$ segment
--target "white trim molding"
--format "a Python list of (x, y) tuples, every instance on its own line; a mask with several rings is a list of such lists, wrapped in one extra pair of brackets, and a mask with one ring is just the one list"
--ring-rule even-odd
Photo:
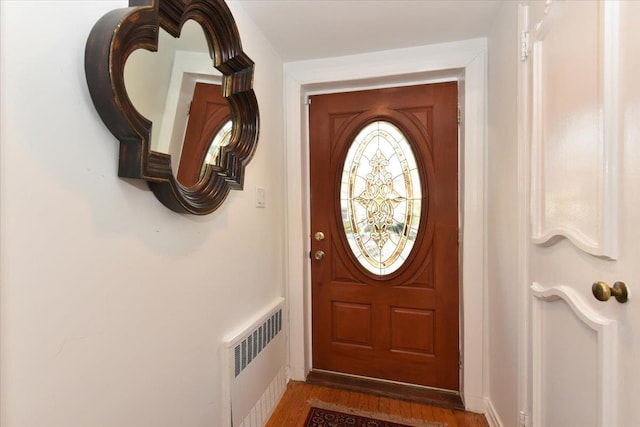
[[(530, 78), (527, 61), (522, 61), (518, 67), (518, 147), (517, 151), (518, 173), (517, 226), (518, 242), (517, 246), (518, 254), (517, 258), (518, 314), (518, 408), (526, 423), (526, 416), (530, 411), (530, 379), (529, 375), (530, 359), (530, 301), (529, 290), (530, 278), (529, 274), (531, 239), (531, 225), (530, 208), (531, 196), (530, 192), (531, 168), (531, 157), (529, 140), (530, 130)], [(521, 3), (518, 9), (518, 34), (527, 33), (529, 6)]]
[(293, 379), (304, 380), (311, 367), (311, 320), (309, 242), (311, 233), (309, 221), (308, 131), (306, 98), (311, 94), (459, 80), (462, 111), (460, 165), (460, 209), (462, 234), (461, 257), (462, 286), (461, 301), (461, 346), (463, 366), (461, 378), (461, 392), (467, 409), (478, 412), (486, 411), (487, 379), (485, 362), (487, 349), (486, 324), (486, 279), (485, 156), (487, 146), (486, 135), (486, 67), (487, 45), (485, 38), (465, 41), (349, 56), (289, 63), (285, 64), (286, 150), (286, 200), (287, 300), (289, 315), (289, 351), (290, 373)]
[(599, 403), (597, 423), (597, 427), (617, 426), (617, 393), (618, 389), (616, 364), (617, 356), (617, 322), (604, 317), (587, 305), (574, 289), (564, 285), (545, 287), (535, 281), (531, 286), (533, 300), (532, 313), (532, 405), (533, 427), (543, 427), (542, 422), (543, 409), (542, 404), (543, 382), (543, 330), (542, 326), (543, 318), (543, 304), (554, 301), (561, 300), (567, 303), (577, 318), (596, 333), (597, 339), (597, 362), (598, 366), (597, 377), (598, 387), (596, 399)]
[(487, 398), (485, 406), (486, 406), (485, 416), (490, 427), (502, 427), (505, 425), (501, 421), (499, 416), (491, 400)]
[[(580, 38), (568, 24), (582, 18), (573, 17), (572, 1), (546, 0), (544, 11), (532, 18), (530, 38), (533, 42), (531, 55), (532, 109), (531, 143), (532, 165), (531, 196), (532, 242), (543, 245), (551, 245), (560, 237), (565, 237), (581, 250), (592, 255), (616, 259), (618, 250), (618, 115), (618, 63), (619, 2), (602, 0), (590, 4), (597, 9), (598, 25), (584, 24), (590, 32), (598, 27), (597, 40), (588, 43), (568, 42), (567, 37), (556, 34), (570, 34), (573, 39)], [(558, 94), (556, 89), (568, 86), (566, 80), (548, 81), (545, 72), (549, 70), (548, 75), (578, 81), (587, 66), (577, 66), (573, 51), (579, 51), (582, 44), (593, 50), (580, 52), (577, 58), (596, 60), (598, 64), (597, 75), (577, 92), (586, 93), (583, 101), (567, 102), (573, 92)], [(556, 53), (554, 59), (545, 59), (551, 46)]]

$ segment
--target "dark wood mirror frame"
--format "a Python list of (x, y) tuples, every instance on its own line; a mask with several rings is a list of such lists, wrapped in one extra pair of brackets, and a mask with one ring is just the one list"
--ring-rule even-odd
[[(85, 52), (85, 73), (92, 100), (103, 122), (120, 142), (119, 166), (118, 173), (120, 177), (145, 180), (156, 197), (167, 207), (177, 212), (201, 215), (211, 213), (221, 205), (231, 189), (242, 189), (245, 167), (252, 157), (258, 141), (259, 119), (257, 100), (253, 88), (254, 62), (243, 52), (237, 27), (232, 15), (224, 0), (130, 0), (129, 7), (113, 10), (102, 17), (94, 26), (87, 41)], [(135, 109), (125, 89), (124, 68), (127, 59), (132, 52), (140, 48), (157, 52), (160, 28), (178, 38), (183, 24), (190, 19), (198, 22), (204, 31), (215, 68), (223, 74), (222, 91), (228, 101), (234, 123), (231, 142), (221, 149), (220, 163), (207, 166), (202, 177), (194, 186), (184, 187), (178, 182), (172, 170), (170, 155), (150, 150), (152, 123)]]

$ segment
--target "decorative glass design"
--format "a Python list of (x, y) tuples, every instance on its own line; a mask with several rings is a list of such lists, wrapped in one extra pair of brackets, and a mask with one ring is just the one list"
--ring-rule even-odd
[(202, 173), (204, 173), (204, 169), (207, 164), (219, 164), (220, 148), (227, 145), (230, 141), (232, 132), (233, 124), (231, 120), (226, 122), (216, 134), (213, 139), (206, 155), (202, 170)]
[(349, 246), (361, 265), (369, 271), (380, 276), (390, 274), (402, 266), (412, 249), (416, 239), (419, 226), (422, 203), (422, 191), (416, 158), (406, 137), (394, 124), (384, 121), (377, 121), (364, 127), (353, 140), (346, 157), (342, 175), (340, 191), (340, 201), (343, 225)]

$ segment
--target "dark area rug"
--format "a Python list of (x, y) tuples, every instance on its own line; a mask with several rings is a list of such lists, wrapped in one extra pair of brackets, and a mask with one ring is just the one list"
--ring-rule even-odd
[[(342, 407), (338, 407), (330, 409), (312, 406), (306, 421), (303, 427), (446, 427), (446, 424), (419, 420), (405, 420), (400, 417), (384, 414), (371, 413)], [(329, 406), (325, 404), (319, 406)]]

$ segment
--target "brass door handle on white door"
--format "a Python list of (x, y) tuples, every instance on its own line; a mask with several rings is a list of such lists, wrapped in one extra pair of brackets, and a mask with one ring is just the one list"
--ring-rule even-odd
[(609, 287), (607, 283), (600, 281), (596, 281), (592, 286), (592, 292), (595, 298), (601, 301), (608, 301), (612, 295), (620, 303), (626, 303), (628, 300), (628, 290), (626, 284), (623, 282), (615, 282), (613, 287)]

